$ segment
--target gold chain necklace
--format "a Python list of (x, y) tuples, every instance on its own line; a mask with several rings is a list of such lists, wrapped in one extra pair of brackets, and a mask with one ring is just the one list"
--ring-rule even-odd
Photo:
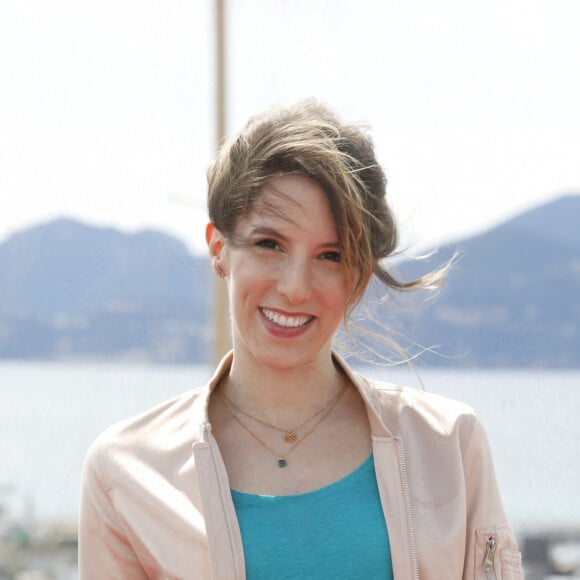
[[(244, 423), (236, 412), (250, 416), (239, 409), (234, 405), (218, 389), (217, 393), (226, 408), (236, 422), (262, 446), (276, 457), (278, 466), (282, 468), (287, 466), (287, 460), (292, 451), (320, 426), (323, 421), (331, 412), (337, 404), (347, 389), (349, 384), (345, 383), (338, 395), (334, 398), (321, 410), (302, 424), (305, 424), (318, 415), (322, 414), (317, 422), (298, 440), (293, 440), (291, 445), (285, 453), (278, 452), (261, 439)], [(264, 422), (266, 426), (273, 427), (271, 426)]]
[(297, 441), (298, 437), (297, 433), (302, 427), (310, 422), (318, 416), (322, 414), (328, 409), (333, 407), (341, 397), (344, 391), (343, 387), (336, 396), (331, 399), (322, 407), (313, 414), (307, 418), (294, 428), (282, 428), (272, 424), (264, 420), (245, 411), (239, 407), (224, 394), (220, 390), (220, 395), (226, 404), (233, 408), (236, 412), (261, 424), (269, 428), (282, 432), (283, 439), (288, 443), (293, 443)]

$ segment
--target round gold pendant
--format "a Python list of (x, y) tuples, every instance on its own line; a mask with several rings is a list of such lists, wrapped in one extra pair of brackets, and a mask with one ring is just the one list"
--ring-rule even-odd
[(295, 433), (292, 430), (288, 430), (284, 435), (284, 440), (288, 443), (292, 443), (296, 441), (297, 437)]

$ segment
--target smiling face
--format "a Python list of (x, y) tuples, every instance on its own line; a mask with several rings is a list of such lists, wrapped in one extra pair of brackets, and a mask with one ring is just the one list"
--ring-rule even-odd
[(341, 258), (341, 249), (332, 214), (325, 193), (316, 182), (300, 175), (289, 175), (272, 179), (265, 187), (259, 201), (245, 217), (239, 218), (231, 240), (226, 240), (218, 230), (209, 226), (208, 233), (210, 252), (224, 272), (228, 282), (234, 350), (236, 357), (249, 357), (247, 361), (281, 370), (330, 360), (332, 337), (343, 319), (349, 292), (345, 270)]

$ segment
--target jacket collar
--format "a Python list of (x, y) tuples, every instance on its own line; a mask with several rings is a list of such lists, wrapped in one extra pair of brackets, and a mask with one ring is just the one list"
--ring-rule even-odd
[(358, 391), (366, 407), (370, 425), (372, 437), (393, 437), (383, 420), (379, 410), (381, 408), (378, 401), (378, 392), (372, 385), (371, 381), (365, 377), (353, 371), (341, 356), (333, 351), (333, 360), (343, 371)]

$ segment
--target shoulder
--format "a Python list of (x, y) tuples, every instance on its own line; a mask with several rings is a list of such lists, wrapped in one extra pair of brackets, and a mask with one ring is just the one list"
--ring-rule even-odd
[[(104, 479), (115, 478), (115, 474), (126, 469), (161, 464), (170, 456), (187, 456), (199, 433), (199, 426), (203, 419), (205, 408), (204, 401), (205, 389), (189, 391), (160, 404), (138, 415), (113, 424), (100, 434), (90, 446), (85, 459), (85, 472), (100, 476)], [(113, 486), (115, 482), (109, 481), (107, 487)]]
[(376, 394), (376, 398), (381, 404), (396, 407), (401, 411), (413, 411), (436, 418), (446, 419), (454, 419), (466, 415), (473, 415), (474, 411), (472, 407), (462, 402), (443, 396), (414, 388), (374, 380), (362, 377), (369, 389)]
[(457, 437), (461, 440), (462, 448), (466, 446), (478, 424), (478, 420), (473, 409), (465, 403), (435, 394), (408, 387), (378, 381), (360, 376), (361, 380), (367, 389), (375, 407), (389, 430), (394, 434), (412, 432), (416, 435), (439, 438)]

